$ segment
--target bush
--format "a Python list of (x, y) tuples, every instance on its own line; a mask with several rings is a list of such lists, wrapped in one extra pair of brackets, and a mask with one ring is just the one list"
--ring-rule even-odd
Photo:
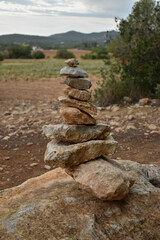
[(157, 87), (155, 89), (155, 94), (156, 98), (160, 99), (160, 84), (157, 84)]
[(4, 57), (2, 53), (0, 53), (0, 61), (3, 61), (4, 59)]
[(108, 52), (106, 48), (98, 47), (100, 48), (94, 48), (91, 52), (86, 54), (83, 56), (82, 55), (82, 59), (107, 59), (108, 57)]
[(36, 59), (41, 59), (45, 58), (45, 55), (42, 51), (38, 50), (36, 51), (34, 51), (32, 55), (33, 58)]
[(75, 57), (75, 56), (72, 52), (65, 49), (61, 49), (57, 50), (57, 52), (55, 58), (62, 59), (76, 58)]
[(105, 61), (105, 66), (101, 68), (100, 72), (102, 77), (102, 81), (98, 81), (97, 84), (99, 86), (96, 90), (95, 88), (94, 97), (95, 99), (98, 104), (105, 106), (107, 106), (107, 105), (119, 102), (123, 99), (124, 96), (128, 95), (129, 91), (128, 85), (127, 83), (120, 80), (120, 75), (122, 71), (122, 65), (121, 65), (119, 60), (114, 58), (110, 58), (110, 60)]
[(25, 59), (32, 58), (31, 54), (31, 50), (30, 46), (26, 45), (15, 45), (11, 47), (10, 47), (8, 51), (9, 55), (9, 58), (16, 59)]

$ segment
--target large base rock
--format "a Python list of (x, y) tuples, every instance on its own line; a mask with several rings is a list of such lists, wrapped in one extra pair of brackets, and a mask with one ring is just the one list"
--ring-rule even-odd
[(133, 179), (130, 179), (128, 173), (117, 163), (115, 161), (104, 158), (98, 158), (98, 159), (87, 162), (75, 167), (69, 170), (67, 170), (67, 173), (72, 176), (77, 183), (79, 183), (79, 187), (84, 190), (90, 193), (96, 197), (103, 200), (120, 200), (122, 199), (128, 194), (130, 187), (133, 183)]
[(160, 193), (159, 189), (150, 183), (150, 176), (158, 186), (158, 167), (152, 165), (143, 165), (129, 161), (117, 161), (121, 163), (135, 180), (135, 184), (130, 189), (130, 191), (124, 200), (118, 201), (102, 201), (83, 191), (78, 188), (78, 184), (61, 169), (56, 169), (36, 178), (31, 179), (19, 186), (14, 188), (8, 189), (0, 193), (0, 236), (2, 240), (45, 240), (43, 239), (60, 240), (64, 239), (67, 240), (118, 240), (159, 240), (160, 236), (159, 221), (160, 223), (159, 208)]
[(47, 163), (55, 166), (59, 166), (63, 168), (71, 167), (90, 160), (99, 157), (103, 155), (113, 154), (115, 151), (117, 143), (118, 142), (114, 141), (112, 137), (108, 137), (108, 139), (106, 140), (93, 140), (82, 143), (75, 144), (71, 144), (58, 142), (55, 140), (53, 140), (47, 144), (47, 148), (45, 153), (45, 157), (44, 159)]
[(60, 141), (72, 143), (78, 143), (85, 142), (89, 140), (97, 139), (106, 139), (107, 137), (110, 133), (110, 127), (106, 124), (101, 124), (86, 126), (88, 125), (70, 125), (62, 124), (59, 124), (55, 125), (47, 125), (43, 126), (43, 131), (47, 137), (54, 138)]

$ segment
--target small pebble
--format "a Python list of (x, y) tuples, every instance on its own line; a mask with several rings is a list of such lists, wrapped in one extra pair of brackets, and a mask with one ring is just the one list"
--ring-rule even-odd
[(34, 144), (32, 142), (28, 142), (26, 145), (26, 146), (30, 146)]
[(8, 141), (10, 137), (8, 136), (7, 136), (2, 139)]
[(19, 148), (15, 148), (12, 150), (17, 151), (19, 150)]
[(37, 166), (39, 164), (37, 163), (31, 163), (30, 166), (31, 167)]
[(51, 166), (47, 165), (46, 165), (43, 167), (47, 170), (50, 170), (51, 168)]

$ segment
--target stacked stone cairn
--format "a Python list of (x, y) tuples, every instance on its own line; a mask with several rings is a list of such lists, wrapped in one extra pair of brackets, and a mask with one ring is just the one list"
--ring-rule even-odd
[(96, 106), (90, 102), (91, 95), (88, 89), (92, 86), (91, 82), (87, 79), (88, 75), (85, 71), (78, 67), (79, 62), (75, 59), (69, 59), (64, 62), (68, 65), (60, 70), (60, 75), (65, 78), (61, 81), (68, 86), (64, 91), (65, 96), (58, 97), (59, 102), (64, 105), (60, 110), (61, 116), (65, 124), (47, 125), (43, 127), (43, 131), (47, 137), (51, 138), (53, 140), (48, 143), (46, 152), (45, 153), (45, 162), (50, 165), (57, 166), (65, 169), (66, 173), (73, 177), (76, 182), (78, 183), (80, 188), (88, 192), (98, 198), (104, 200), (119, 200), (125, 197), (129, 190), (130, 185), (130, 181), (124, 169), (115, 161), (107, 159), (106, 155), (114, 153), (116, 148), (117, 143), (110, 135), (110, 127), (106, 124), (96, 124), (95, 116), (97, 111)]

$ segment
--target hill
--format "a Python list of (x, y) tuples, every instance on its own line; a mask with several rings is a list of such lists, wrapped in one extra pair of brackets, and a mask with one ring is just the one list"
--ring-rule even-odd
[[(103, 32), (95, 33), (97, 32), (87, 34), (79, 32), (73, 31), (69, 31), (69, 32), (51, 35), (47, 37), (41, 36), (25, 35), (21, 34), (17, 34), (1, 35), (0, 38), (0, 43), (1, 45), (22, 44), (28, 44), (32, 46), (47, 47), (55, 48), (59, 46), (59, 45), (63, 45), (65, 47), (70, 47), (70, 48), (79, 46), (79, 44), (86, 43), (89, 45), (91, 43), (96, 43), (102, 45), (106, 40), (106, 36), (107, 32)], [(113, 39), (115, 39), (119, 34), (118, 32), (114, 31), (108, 31), (108, 36)]]

